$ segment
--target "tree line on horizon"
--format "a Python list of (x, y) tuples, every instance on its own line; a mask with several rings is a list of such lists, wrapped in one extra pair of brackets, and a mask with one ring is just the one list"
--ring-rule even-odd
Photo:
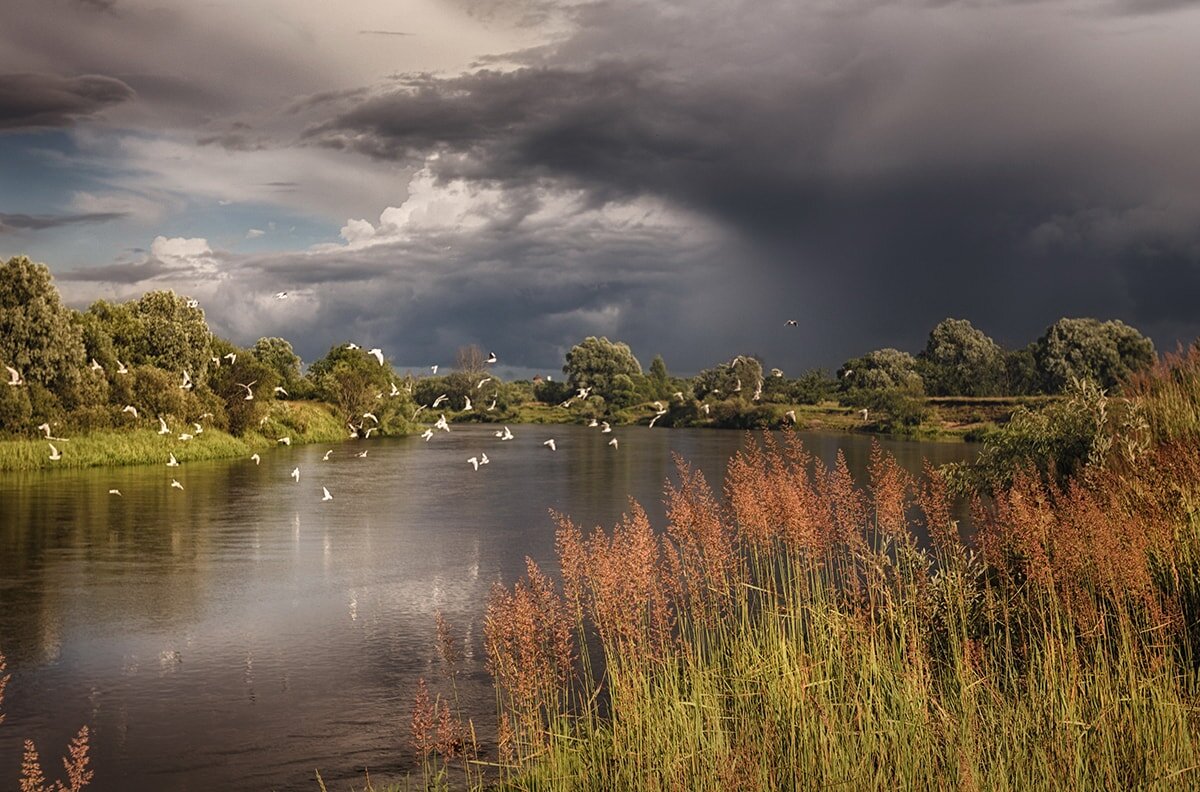
[(460, 419), (514, 421), (520, 404), (535, 401), (566, 406), (578, 418), (611, 416), (639, 405), (658, 402), (664, 425), (770, 426), (779, 423), (777, 404), (815, 404), (830, 400), (883, 413), (895, 424), (914, 425), (925, 418), (925, 396), (988, 397), (1062, 393), (1080, 380), (1114, 391), (1155, 361), (1152, 341), (1122, 322), (1080, 318), (1062, 318), (1026, 347), (1008, 351), (964, 319), (946, 319), (932, 329), (925, 348), (915, 355), (892, 348), (879, 349), (845, 362), (834, 375), (817, 368), (791, 378), (754, 355), (741, 355), (688, 377), (671, 376), (661, 354), (644, 370), (628, 344), (590, 335), (565, 353), (564, 379), (504, 382), (490, 370), (478, 346), (460, 348), (454, 371), (438, 376), (401, 375), (353, 345), (341, 343), (306, 368), (287, 340), (266, 336), (247, 349), (212, 334), (199, 303), (170, 291), (152, 291), (122, 304), (101, 300), (80, 311), (64, 306), (47, 266), (17, 256), (0, 265), (0, 363), (20, 371), (24, 387), (0, 387), (0, 431), (21, 436), (43, 422), (81, 432), (144, 425), (162, 416), (191, 422), (202, 418), (237, 437), (261, 424), (276, 398), (327, 402), (350, 425), (371, 412), (382, 435), (410, 432), (419, 405), (430, 405), (445, 394), (445, 410)]

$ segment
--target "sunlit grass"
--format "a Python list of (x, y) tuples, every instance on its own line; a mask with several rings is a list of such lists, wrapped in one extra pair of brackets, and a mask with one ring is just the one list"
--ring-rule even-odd
[[(172, 453), (182, 463), (186, 462), (247, 456), (276, 446), (280, 437), (289, 436), (293, 444), (340, 441), (348, 435), (340, 420), (324, 405), (313, 402), (279, 402), (273, 406), (266, 422), (240, 438), (210, 427), (188, 441), (178, 440), (179, 433), (186, 430), (194, 434), (189, 424), (179, 424), (171, 434), (163, 435), (152, 429), (108, 430), (68, 436), (65, 440), (25, 439), (0, 440), (0, 470), (13, 471), (139, 464), (160, 464)], [(62, 458), (56, 461), (50, 459), (50, 441), (61, 452)]]

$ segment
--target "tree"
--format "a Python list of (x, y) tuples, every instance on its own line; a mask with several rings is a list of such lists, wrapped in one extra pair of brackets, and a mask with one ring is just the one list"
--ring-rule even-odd
[(924, 382), (926, 390), (932, 395), (955, 396), (988, 396), (1001, 394), (1006, 378), (1004, 351), (991, 338), (972, 326), (969, 321), (957, 319), (945, 319), (931, 330), (925, 349), (920, 353), (920, 361), (924, 366)]
[(153, 291), (145, 294), (132, 305), (133, 309), (144, 329), (144, 335), (135, 350), (134, 362), (150, 364), (174, 373), (187, 370), (196, 384), (203, 382), (210, 360), (212, 334), (205, 320), (203, 311), (189, 300), (171, 291)]
[(481, 373), (486, 370), (486, 363), (487, 357), (477, 345), (472, 344), (458, 348), (456, 355), (456, 370), (472, 375)]
[(397, 378), (390, 365), (379, 365), (376, 359), (361, 349), (349, 349), (343, 344), (331, 348), (327, 355), (310, 366), (309, 375), (320, 397), (337, 405), (346, 421), (358, 425), (363, 419), (364, 413), (370, 412), (377, 417), (382, 434), (406, 431), (414, 403), (403, 389), (398, 396), (391, 396), (391, 383)]
[(1155, 359), (1153, 344), (1135, 329), (1119, 321), (1102, 322), (1092, 318), (1064, 318), (1050, 326), (1034, 346), (1034, 353), (1044, 389), (1049, 393), (1061, 393), (1075, 380), (1088, 379), (1107, 389), (1117, 388), (1135, 373), (1151, 366)]
[[(574, 388), (591, 388), (595, 394), (611, 401), (617, 387), (616, 377), (623, 375), (633, 381), (642, 376), (642, 367), (627, 344), (619, 342), (612, 342), (603, 337), (597, 338), (593, 336), (587, 338), (568, 351), (563, 371), (567, 376), (569, 384)], [(622, 381), (623, 390), (627, 387)]]
[(295, 397), (299, 397), (299, 393), (291, 393), (298, 390), (301, 377), (301, 358), (296, 355), (290, 342), (282, 338), (276, 337), (265, 337), (259, 339), (255, 344), (253, 350), (254, 356), (277, 375), (279, 381), (285, 389)]
[(879, 390), (897, 388), (912, 391), (924, 391), (924, 383), (917, 369), (917, 364), (912, 355), (892, 348), (886, 348), (871, 352), (861, 357), (852, 359), (843, 364), (838, 373), (843, 391), (866, 390)]
[(85, 352), (80, 324), (73, 320), (73, 312), (62, 304), (48, 268), (23, 256), (11, 258), (0, 267), (0, 364), (9, 365), (19, 370), (27, 382), (40, 384), (56, 394), (73, 395), (82, 378), (82, 370), (85, 364)]
[(649, 369), (648, 382), (652, 396), (657, 399), (667, 398), (671, 394), (670, 379), (666, 364), (661, 355), (656, 355), (652, 361)]
[(717, 390), (722, 398), (739, 398), (750, 401), (762, 380), (762, 365), (756, 358), (744, 355), (738, 355), (728, 362), (700, 372), (695, 379), (693, 389), (696, 398), (701, 398)]

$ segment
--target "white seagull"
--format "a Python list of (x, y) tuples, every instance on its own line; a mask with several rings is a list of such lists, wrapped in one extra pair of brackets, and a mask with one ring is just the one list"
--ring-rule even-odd
[(606, 422), (601, 422), (601, 433), (609, 433), (612, 431), (611, 427), (608, 422), (604, 421)]
[(374, 414), (370, 412), (365, 412), (362, 417), (364, 418), (369, 418), (374, 421), (377, 425), (380, 423), (378, 418)]
[(51, 439), (51, 428), (48, 422), (39, 425), (35, 428), (44, 432), (47, 439)]
[(793, 410), (789, 410), (785, 413), (785, 417), (789, 418), (792, 423), (796, 423), (797, 420), (794, 408)]
[(707, 417), (710, 413), (710, 407), (707, 403), (702, 405), (703, 411)]
[(274, 386), (274, 394), (279, 395), (288, 396), (287, 391), (283, 387), (279, 386)]
[(119, 489), (109, 489), (107, 494), (112, 495), (121, 496), (121, 493)]
[(182, 375), (182, 382), (180, 386), (179, 385), (180, 389), (191, 390), (193, 386), (191, 378), (187, 370), (183, 370)]
[(179, 440), (186, 442), (193, 439), (193, 435), (188, 433), (181, 433), (179, 436)]
[(257, 383), (257, 380), (247, 384), (235, 383), (240, 387), (244, 388), (248, 394), (244, 398), (244, 400), (254, 400), (254, 395), (251, 387)]
[(487, 406), (487, 411), (494, 411), (496, 408), (497, 400), (494, 396), (493, 398), (488, 407)]
[(356, 455), (359, 458), (366, 458), (368, 452), (367, 450), (363, 450), (362, 452)]
[(434, 426), (435, 429), (439, 429), (448, 433), (450, 430), (444, 414), (440, 414), (438, 420)]
[(867, 408), (860, 409), (858, 413), (862, 421), (867, 421), (868, 419), (869, 412)]
[(432, 409), (436, 409), (442, 402), (448, 400), (448, 395), (444, 393), (437, 397), (431, 406)]
[(478, 381), (475, 387), (476, 390), (480, 389), (485, 383), (492, 381), (492, 377), (485, 377)]
[(290, 446), (291, 442), (290, 436), (284, 436), (286, 437), (278, 438), (277, 443), (285, 445)]
[(322, 501), (329, 501), (333, 499), (333, 497), (327, 488), (323, 486), (322, 488), (323, 494)]
[(431, 439), (434, 433), (432, 429), (427, 428), (420, 436), (427, 442)]
[(328, 461), (332, 453), (332, 449), (328, 449), (330, 450), (327, 450), (322, 458), (322, 461)]
[(49, 457), (50, 461), (56, 461), (61, 460), (62, 456), (61, 452), (51, 443), (48, 443), (51, 451)]
[(23, 385), (24, 381), (20, 373), (16, 369), (6, 365), (5, 367), (9, 374), (10, 378), (8, 384), (11, 386), (16, 386)]
[(228, 360), (231, 365), (235, 363), (237, 358), (237, 354), (232, 352), (225, 355), (224, 354), (224, 358)]
[(177, 467), (181, 465), (171, 452), (169, 455), (169, 459), (165, 466), (172, 467)]
[(193, 309), (198, 308), (199, 304), (197, 299), (188, 298), (185, 303), (187, 307)]
[(103, 371), (103, 367), (94, 359), (96, 358), (91, 358), (90, 364), (90, 368), (95, 371)]
[(170, 430), (167, 424), (163, 418), (159, 415), (158, 420), (160, 424), (160, 428), (157, 434), (163, 435), (170, 434)]
[(497, 362), (497, 357), (495, 353), (491, 352), (485, 362), (489, 364), (493, 364)]
[(295, 467), (290, 475), (294, 480), (294, 481), (298, 483), (300, 478), (300, 471), (299, 467)]
[(472, 404), (469, 395), (465, 397), (465, 405), (462, 411), (472, 411)]
[(485, 452), (481, 452), (480, 457), (480, 465), (485, 465), (491, 463)]
[(672, 395), (680, 400), (681, 403), (685, 401), (682, 391), (675, 391)]
[(172, 478), (171, 484), (171, 488), (175, 488), (182, 491), (184, 489), (181, 483), (176, 479)]
[(287, 299), (289, 295), (287, 291), (282, 291), (274, 294), (274, 298), (277, 300), (283, 300)]
[(619, 448), (618, 447), (618, 439), (614, 437), (607, 443), (615, 449)]
[(344, 347), (348, 350), (357, 350), (361, 347), (355, 343), (351, 342)]
[(648, 428), (652, 428), (659, 418), (666, 413), (656, 413), (649, 423)]
[(367, 352), (376, 358), (380, 366), (384, 366), (384, 357), (381, 348), (373, 348)]
[(430, 366), (430, 367), (432, 374), (436, 375), (438, 370), (438, 364), (434, 364)]
[(543, 446), (548, 446), (552, 451), (556, 451), (556, 444), (554, 439), (551, 438), (543, 442)]
[(257, 465), (259, 465), (261, 461), (261, 457), (258, 453), (254, 453), (250, 458)]
[(474, 470), (478, 471), (480, 463), (478, 457), (472, 457), (465, 460), (473, 465)]
[(397, 396), (400, 392), (393, 380), (390, 384), (391, 386), (391, 391), (389, 395), (393, 397)]
[(504, 441), (512, 440), (514, 437), (508, 426), (504, 426), (504, 434), (500, 437)]
[(121, 374), (124, 375), (128, 374), (128, 369), (125, 364), (118, 359), (116, 359), (117, 367), (117, 374)]

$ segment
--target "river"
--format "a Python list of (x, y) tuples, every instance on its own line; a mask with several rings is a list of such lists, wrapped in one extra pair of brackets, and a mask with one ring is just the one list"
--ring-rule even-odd
[[(462, 639), (470, 669), (460, 688), (483, 734), (491, 732), (495, 701), (479, 655), (482, 616), (489, 589), (496, 580), (510, 583), (523, 572), (525, 555), (554, 570), (554, 527), (547, 510), (562, 511), (586, 528), (612, 525), (635, 497), (661, 528), (663, 483), (674, 472), (673, 452), (696, 464), (718, 487), (729, 457), (747, 441), (745, 432), (618, 428), (610, 436), (582, 426), (514, 426), (511, 443), (492, 437), (495, 427), (454, 425), (450, 434), (279, 449), (263, 456), (260, 466), (248, 460), (0, 475), (0, 645), (12, 672), (0, 734), (0, 788), (16, 783), (23, 738), (34, 738), (51, 777), (62, 768), (57, 757), (82, 723), (91, 726), (95, 792), (211, 790), (315, 790), (317, 768), (332, 789), (344, 789), (368, 767), (374, 779), (393, 778), (411, 767), (407, 719), (418, 678), (437, 676), (433, 613), (440, 609)], [(910, 470), (974, 456), (971, 445), (880, 441)], [(871, 439), (850, 434), (804, 434), (808, 449), (828, 462), (842, 448), (853, 472), (864, 477)], [(482, 452), (491, 460), (477, 471), (465, 460)], [(557, 451), (541, 445), (553, 436)]]

